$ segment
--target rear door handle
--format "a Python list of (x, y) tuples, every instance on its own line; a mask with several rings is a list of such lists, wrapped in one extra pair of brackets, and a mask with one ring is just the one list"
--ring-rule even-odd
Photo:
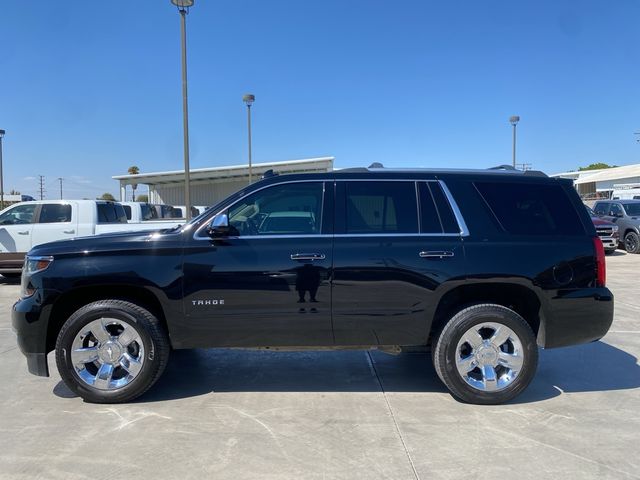
[(68, 234), (75, 234), (75, 230), (67, 230), (63, 231), (63, 233)]
[(28, 235), (29, 233), (29, 231), (18, 231), (20, 232), (16, 232), (20, 235)]
[(301, 261), (302, 260), (323, 260), (326, 258), (325, 254), (315, 253), (296, 253), (290, 255), (291, 260)]
[(450, 251), (421, 251), (418, 255), (422, 258), (440, 258), (438, 259), (453, 257), (454, 253)]

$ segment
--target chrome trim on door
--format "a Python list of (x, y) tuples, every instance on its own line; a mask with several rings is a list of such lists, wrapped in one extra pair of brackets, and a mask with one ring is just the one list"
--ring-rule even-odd
[(318, 260), (323, 260), (326, 258), (325, 254), (315, 253), (296, 253), (290, 255), (291, 260), (299, 261), (304, 260), (311, 260), (309, 261)]
[(449, 258), (454, 256), (454, 253), (451, 251), (422, 251), (418, 253), (421, 258)]
[(461, 212), (455, 200), (450, 191), (446, 185), (441, 179), (438, 182), (442, 188), (453, 211), (460, 229), (460, 236), (469, 236), (469, 231), (463, 217)]

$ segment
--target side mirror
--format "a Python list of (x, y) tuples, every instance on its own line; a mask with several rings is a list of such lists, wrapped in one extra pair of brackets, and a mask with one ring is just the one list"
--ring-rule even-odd
[(208, 227), (207, 231), (210, 236), (215, 237), (224, 237), (229, 235), (230, 231), (229, 223), (227, 214), (222, 213), (214, 216)]

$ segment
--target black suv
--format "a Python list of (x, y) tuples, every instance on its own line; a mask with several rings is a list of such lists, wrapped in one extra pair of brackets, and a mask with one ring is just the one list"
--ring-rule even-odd
[(310, 349), (338, 348), (400, 350), (407, 347), (430, 346), (436, 372), (455, 397), (470, 403), (495, 404), (512, 399), (527, 387), (535, 373), (539, 346), (552, 348), (594, 341), (606, 334), (613, 320), (613, 296), (605, 286), (605, 256), (593, 225), (570, 181), (546, 177), (540, 172), (358, 169), (319, 174), (272, 176), (239, 191), (182, 227), (154, 233), (124, 233), (50, 243), (31, 250), (23, 271), (21, 299), (13, 306), (12, 322), (32, 374), (48, 376), (47, 353), (55, 349), (58, 369), (69, 389), (91, 402), (126, 402), (142, 394), (159, 378), (167, 363), (171, 349), (218, 347)]

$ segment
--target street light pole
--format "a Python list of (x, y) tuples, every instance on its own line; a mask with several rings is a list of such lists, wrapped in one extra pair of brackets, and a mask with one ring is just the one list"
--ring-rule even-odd
[(5, 130), (0, 129), (0, 210), (4, 210), (4, 193), (3, 174), (3, 170), (2, 149), (2, 140), (5, 134)]
[(171, 3), (177, 6), (181, 17), (181, 45), (182, 67), (182, 86), (183, 108), (183, 133), (184, 155), (185, 181), (185, 214), (187, 222), (191, 217), (190, 181), (189, 150), (188, 113), (187, 76), (186, 39), (186, 17), (189, 7), (193, 6), (195, 0), (171, 0)]
[(508, 119), (513, 127), (513, 131), (512, 152), (512, 157), (513, 167), (515, 170), (516, 166), (516, 128), (518, 121), (519, 123), (520, 117), (518, 116), (512, 116)]
[(249, 184), (253, 183), (252, 182), (252, 145), (251, 122), (251, 107), (256, 97), (252, 94), (246, 94), (243, 96), (243, 100), (247, 107), (248, 134), (248, 146)]

